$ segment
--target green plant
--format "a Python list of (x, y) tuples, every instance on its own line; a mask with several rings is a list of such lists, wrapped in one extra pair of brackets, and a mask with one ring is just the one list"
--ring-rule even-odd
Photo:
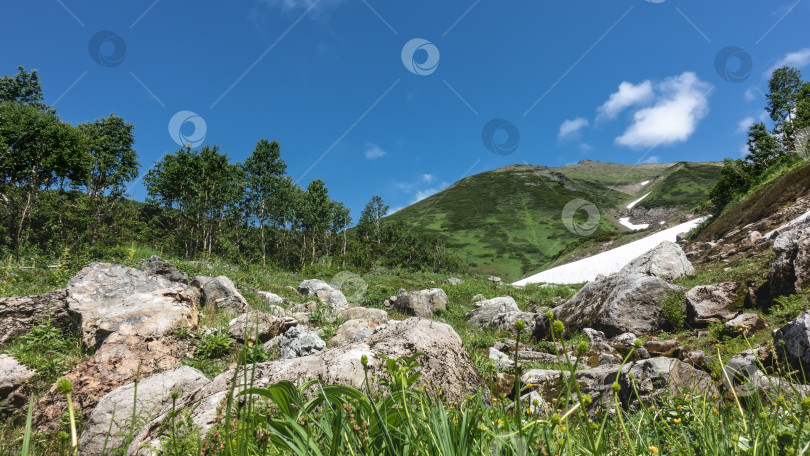
[(685, 290), (677, 290), (668, 293), (661, 299), (661, 308), (668, 323), (674, 328), (678, 330), (684, 329), (683, 328), (686, 317), (686, 306), (684, 298), (685, 294)]
[(807, 295), (803, 294), (795, 294), (793, 295), (777, 297), (774, 301), (774, 305), (770, 309), (770, 315), (778, 320), (782, 320), (783, 321), (792, 319), (810, 308), (810, 302), (808, 302)]
[(223, 328), (217, 328), (202, 336), (197, 344), (195, 353), (198, 358), (211, 360), (209, 359), (221, 358), (229, 353), (235, 342), (232, 336)]

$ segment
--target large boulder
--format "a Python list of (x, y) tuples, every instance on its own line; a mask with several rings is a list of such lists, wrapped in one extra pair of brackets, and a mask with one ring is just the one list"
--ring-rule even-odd
[(301, 324), (290, 328), (283, 334), (279, 343), (279, 351), (280, 349), (279, 359), (291, 359), (311, 355), (326, 348), (326, 344), (320, 337), (319, 331), (315, 330), (310, 330)]
[(51, 324), (65, 330), (71, 326), (71, 321), (68, 314), (66, 304), (66, 290), (58, 290), (37, 296), (32, 296), (0, 298), (0, 346), (11, 342), (28, 332), (34, 323), (50, 320)]
[(697, 286), (689, 290), (685, 295), (687, 314), (689, 321), (693, 324), (699, 326), (705, 326), (711, 323), (725, 321), (733, 318), (737, 315), (738, 311), (731, 308), (734, 302), (735, 295), (740, 287), (740, 284), (733, 282), (726, 282), (717, 284)]
[(0, 408), (14, 409), (24, 406), (26, 397), (21, 391), (22, 386), (36, 375), (36, 372), (29, 369), (14, 358), (3, 353), (0, 357)]
[[(132, 423), (133, 409), (138, 420), (147, 419), (158, 415), (172, 405), (172, 393), (177, 393), (179, 398), (202, 387), (210, 382), (202, 373), (191, 367), (183, 366), (140, 380), (137, 384), (133, 383), (122, 386), (106, 394), (98, 403), (90, 415), (86, 427), (79, 440), (79, 449), (82, 455), (102, 455), (105, 444), (108, 449), (118, 448), (123, 444), (125, 436), (122, 431), (126, 431)], [(140, 428), (136, 426), (136, 432)]]
[(161, 276), (173, 282), (179, 282), (188, 285), (188, 275), (179, 271), (179, 269), (167, 260), (161, 259), (158, 255), (154, 255), (149, 258), (140, 261), (141, 268), (149, 274)]
[[(668, 325), (660, 303), (665, 294), (683, 289), (668, 283), (658, 277), (640, 274), (624, 274), (618, 273), (588, 283), (568, 301), (552, 310), (555, 318), (563, 321), (567, 333), (587, 327), (604, 332), (608, 338), (627, 332), (643, 334), (663, 329)], [(540, 340), (551, 336), (549, 324), (538, 321), (535, 330), (535, 336)]]
[(390, 318), (387, 311), (381, 309), (360, 307), (351, 307), (339, 313), (337, 318), (340, 320), (346, 320), (359, 319), (370, 320), (378, 324), (386, 323)]
[[(382, 354), (394, 358), (424, 353), (417, 360), (422, 375), (413, 387), (431, 386), (443, 391), (448, 400), (458, 401), (480, 389), (485, 389), (484, 383), (460, 338), (450, 325), (426, 319), (410, 318), (392, 325), (363, 341), (325, 350), (306, 357), (262, 363), (255, 365), (254, 386), (265, 387), (283, 380), (289, 380), (299, 384), (312, 379), (318, 379), (327, 384), (340, 384), (362, 389), (366, 378), (361, 361), (363, 354), (368, 358), (368, 377), (384, 378), (385, 361), (377, 356)], [(191, 407), (191, 419), (204, 433), (221, 420), (220, 412), (232, 387), (234, 371), (227, 371), (216, 378), (209, 384), (179, 402), (178, 408)], [(162, 425), (169, 414), (163, 413), (143, 428), (131, 446), (135, 448), (143, 444), (159, 446), (159, 437)], [(372, 382), (372, 391), (379, 391), (379, 382)], [(144, 448), (139, 454), (154, 454), (152, 450)]]
[(788, 295), (800, 292), (810, 284), (810, 245), (810, 217), (796, 227), (778, 236), (774, 242), (773, 249), (777, 253), (777, 257), (770, 270), (770, 286), (772, 296)]
[(522, 321), (524, 324), (523, 332), (531, 334), (534, 330), (535, 325), (538, 317), (537, 313), (514, 311), (499, 313), (489, 322), (488, 327), (498, 330), (513, 332), (515, 331), (515, 326), (518, 321)]
[(629, 274), (643, 274), (660, 277), (666, 280), (674, 280), (683, 276), (689, 275), (694, 273), (694, 268), (679, 245), (668, 241), (664, 241), (653, 249), (633, 260), (625, 266), (623, 268), (620, 273)]
[(302, 281), (298, 288), (298, 292), (305, 296), (315, 296), (327, 307), (327, 315), (333, 316), (348, 308), (349, 304), (344, 294), (327, 283), (321, 280), (313, 279)]
[(192, 285), (200, 290), (202, 305), (224, 310), (233, 313), (241, 313), (251, 311), (250, 307), (245, 299), (228, 277), (224, 276), (218, 276), (213, 278), (204, 276), (196, 276), (193, 281)]
[(717, 394), (717, 390), (710, 375), (687, 364), (677, 359), (662, 357), (656, 357), (632, 363), (619, 377), (620, 390), (619, 397), (622, 403), (631, 409), (647, 405), (652, 401), (687, 394), (695, 396)]
[(68, 312), (76, 327), (81, 329), (84, 342), (88, 347), (99, 347), (111, 333), (118, 333), (123, 336), (160, 337), (182, 326), (195, 327), (198, 321), (197, 303), (198, 298), (196, 293), (183, 284), (170, 281), (162, 277), (147, 274), (143, 271), (129, 267), (105, 263), (92, 263), (83, 269), (68, 282), (66, 299)]
[(806, 311), (789, 322), (784, 326), (773, 331), (772, 335), (777, 354), (786, 362), (805, 373), (810, 373), (810, 311)]
[(251, 311), (235, 318), (230, 321), (228, 327), (228, 331), (236, 340), (241, 341), (251, 340), (263, 343), (283, 333), (289, 328), (298, 324), (296, 320), (288, 317), (280, 318), (268, 313), (260, 311)]
[(405, 313), (419, 317), (428, 318), (432, 317), (435, 310), (440, 309), (445, 311), (448, 300), (446, 293), (441, 288), (432, 288), (423, 290), (408, 292), (400, 291), (397, 295), (396, 299), (392, 304), (396, 309)]
[(372, 320), (364, 319), (353, 319), (345, 322), (339, 326), (335, 335), (329, 341), (329, 345), (333, 347), (359, 341), (372, 335), (386, 326), (384, 323), (380, 323)]
[(472, 305), (476, 308), (469, 312), (465, 316), (468, 324), (474, 326), (489, 326), (493, 319), (500, 314), (510, 312), (521, 312), (512, 296), (505, 297), (497, 297), (476, 302)]

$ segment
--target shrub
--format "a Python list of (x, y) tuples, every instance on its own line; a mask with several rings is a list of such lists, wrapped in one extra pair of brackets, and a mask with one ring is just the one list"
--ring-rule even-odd
[(218, 328), (209, 333), (204, 335), (196, 345), (196, 356), (202, 359), (211, 359), (220, 358), (228, 354), (234, 344), (234, 340), (228, 332), (222, 328)]
[(686, 317), (684, 295), (685, 297), (685, 290), (678, 290), (666, 294), (661, 302), (661, 308), (668, 323), (674, 328), (678, 330), (684, 329), (683, 328)]

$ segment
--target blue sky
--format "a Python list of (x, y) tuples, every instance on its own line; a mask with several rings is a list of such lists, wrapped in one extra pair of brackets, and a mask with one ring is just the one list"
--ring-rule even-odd
[[(380, 194), (392, 208), (403, 207), (467, 175), (515, 163), (559, 166), (587, 159), (627, 163), (650, 161), (713, 160), (739, 156), (745, 141), (745, 125), (762, 117), (768, 70), (784, 62), (810, 71), (810, 1), (587, 0), (575, 2), (468, 0), (461, 1), (301, 0), (239, 0), (231, 2), (172, 0), (113, 2), (64, 0), (20, 1), (4, 1), (0, 32), (0, 69), (3, 74), (15, 74), (17, 65), (39, 69), (48, 103), (55, 105), (63, 119), (74, 124), (115, 113), (134, 124), (142, 173), (165, 153), (178, 149), (177, 139), (217, 144), (235, 161), (242, 161), (260, 138), (278, 139), (290, 174), (303, 186), (316, 177), (325, 180), (332, 197), (351, 206), (355, 219), (372, 194)], [(131, 193), (142, 201), (146, 192), (138, 182)]]

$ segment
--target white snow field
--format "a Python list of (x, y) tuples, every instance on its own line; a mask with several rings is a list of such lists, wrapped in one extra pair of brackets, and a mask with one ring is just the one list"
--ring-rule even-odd
[(640, 202), (648, 196), (649, 196), (650, 192), (649, 192), (640, 198), (630, 203), (626, 206), (628, 210), (631, 209)]
[(678, 234), (691, 231), (707, 218), (702, 217), (653, 234), (636, 241), (584, 259), (547, 270), (513, 283), (513, 285), (522, 286), (533, 283), (573, 284), (591, 281), (601, 274), (606, 275), (617, 272), (628, 263), (639, 256), (651, 250), (664, 241), (674, 242)]
[(630, 222), (630, 217), (624, 217), (619, 219), (619, 223), (628, 228), (632, 230), (640, 230), (649, 228), (649, 224), (639, 224), (637, 225)]
[(774, 233), (780, 232), (786, 228), (792, 226), (801, 222), (808, 218), (810, 215), (810, 210), (800, 216), (780, 226), (774, 230), (768, 232), (763, 235), (765, 239), (773, 237)]

